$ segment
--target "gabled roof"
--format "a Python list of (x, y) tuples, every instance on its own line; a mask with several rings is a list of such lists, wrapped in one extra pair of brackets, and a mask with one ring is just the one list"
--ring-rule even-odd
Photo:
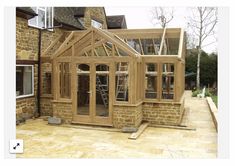
[(125, 19), (125, 15), (115, 15), (111, 16), (107, 16), (107, 19), (108, 29), (127, 29), (126, 21)]
[(34, 17), (35, 16), (36, 16), (38, 15), (34, 12), (35, 11), (31, 9), (33, 8), (27, 7), (16, 7), (16, 14), (19, 18), (20, 17), (27, 19), (30, 19)]
[[(79, 36), (75, 35), (76, 31), (71, 32), (70, 38), (69, 36), (68, 39), (70, 40), (65, 40), (62, 44), (63, 47), (60, 47), (51, 57), (51, 59), (61, 56), (65, 52), (70, 49), (71, 49), (72, 46), (78, 47), (80, 51), (76, 54), (82, 53), (84, 49), (86, 50), (90, 50), (94, 47), (92, 47), (92, 42), (95, 45), (93, 46), (98, 45), (107, 44), (109, 47), (115, 45), (113, 46), (120, 50), (120, 55), (118, 56), (123, 56), (138, 57), (141, 55), (120, 38), (116, 35), (103, 29), (99, 29), (92, 27), (83, 32), (79, 32), (80, 34)], [(98, 37), (92, 41), (92, 37), (90, 36), (94, 36)], [(86, 41), (87, 45), (84, 45), (84, 41)], [(80, 47), (81, 45), (82, 42), (83, 47)], [(96, 39), (97, 39), (99, 40), (97, 41)]]
[(83, 10), (83, 8), (77, 7), (55, 7), (54, 10), (54, 17), (55, 23), (59, 25), (60, 24), (66, 28), (67, 27), (69, 29), (77, 29), (81, 30), (85, 29), (84, 26), (73, 16), (80, 12), (80, 10)]

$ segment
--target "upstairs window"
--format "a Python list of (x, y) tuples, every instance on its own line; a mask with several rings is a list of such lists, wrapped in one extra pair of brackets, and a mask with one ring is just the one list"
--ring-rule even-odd
[(54, 16), (53, 7), (32, 7), (32, 9), (39, 15), (29, 20), (28, 21), (28, 25), (34, 27), (42, 29), (46, 29), (53, 30), (49, 28), (53, 27), (53, 18)]
[(91, 21), (91, 26), (93, 26), (93, 27), (102, 29), (102, 23), (97, 21), (93, 19)]

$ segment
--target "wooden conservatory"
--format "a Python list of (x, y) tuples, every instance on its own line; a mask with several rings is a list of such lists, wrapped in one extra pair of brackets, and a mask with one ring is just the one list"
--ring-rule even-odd
[(111, 126), (117, 128), (128, 127), (132, 126), (137, 128), (143, 121), (147, 121), (153, 126), (157, 124), (166, 125), (179, 125), (184, 111), (184, 81), (185, 59), (185, 40), (184, 31), (179, 28), (153, 29), (131, 29), (109, 30), (90, 28), (89, 30), (68, 32), (61, 45), (57, 48), (53, 48), (53, 44), (60, 40), (59, 38), (44, 52), (43, 56), (42, 67), (46, 62), (52, 65), (52, 106), (53, 116), (61, 118), (67, 123), (90, 124), (94, 125)]

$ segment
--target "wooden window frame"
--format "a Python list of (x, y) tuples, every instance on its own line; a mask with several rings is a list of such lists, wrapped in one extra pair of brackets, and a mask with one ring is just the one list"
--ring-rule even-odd
[[(114, 67), (114, 88), (115, 86), (114, 98), (115, 104), (119, 104), (120, 103), (125, 104), (129, 104), (130, 102), (130, 96), (131, 98), (130, 89), (131, 89), (130, 84), (130, 62), (126, 61), (120, 61), (113, 63), (115, 64)], [(128, 65), (127, 69), (127, 73), (128, 79), (127, 77), (128, 95), (128, 100), (126, 101), (120, 101), (116, 99), (116, 73), (117, 69), (116, 68), (118, 63), (127, 63)]]
[[(159, 100), (160, 96), (159, 98), (159, 67), (160, 63), (152, 62), (147, 62), (143, 65), (145, 65), (144, 70), (144, 99), (147, 100)], [(156, 82), (157, 86), (156, 84), (157, 90), (156, 91), (157, 95), (156, 93), (156, 98), (146, 98), (145, 85), (146, 87), (145, 83), (145, 79), (147, 68), (147, 64), (153, 64), (157, 65), (156, 71), (157, 73), (156, 78), (157, 76)]]
[[(159, 92), (160, 98), (159, 96), (160, 100), (161, 101), (175, 101), (177, 93), (176, 95), (176, 66), (177, 68), (176, 63), (172, 62), (163, 61), (165, 62), (161, 62), (160, 65), (160, 71), (161, 69), (160, 76), (160, 94)], [(173, 98), (171, 99), (166, 99), (162, 98), (162, 84), (163, 70), (162, 71), (163, 64), (173, 64), (174, 68), (174, 72), (173, 75), (174, 79), (173, 92)]]

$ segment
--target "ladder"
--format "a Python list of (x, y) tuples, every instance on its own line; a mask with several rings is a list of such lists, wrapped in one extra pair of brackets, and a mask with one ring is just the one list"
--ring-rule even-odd
[(128, 84), (127, 79), (127, 75), (120, 73), (121, 71), (125, 72), (126, 71), (127, 73), (128, 69), (128, 65), (125, 65), (121, 62), (120, 61), (118, 68), (118, 72), (119, 72), (117, 76), (117, 80), (116, 93), (116, 100), (119, 101), (125, 101), (127, 98), (127, 85), (128, 87), (127, 82)]
[(108, 95), (106, 91), (108, 91), (103, 87), (108, 85), (106, 85), (101, 83), (100, 78), (99, 80), (99, 76), (96, 76), (96, 88), (99, 92), (101, 96), (103, 103), (106, 109), (108, 106)]

